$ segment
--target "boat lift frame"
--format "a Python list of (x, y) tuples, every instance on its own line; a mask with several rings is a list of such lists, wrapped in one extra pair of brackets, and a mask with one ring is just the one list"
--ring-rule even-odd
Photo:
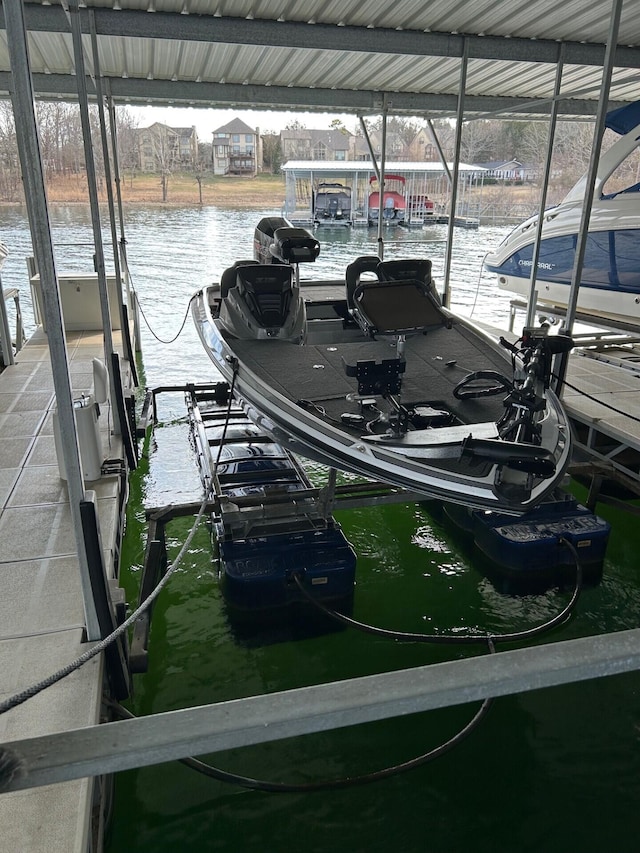
[[(328, 525), (334, 511), (387, 504), (408, 503), (425, 500), (424, 495), (407, 491), (382, 482), (370, 481), (337, 485), (335, 469), (330, 469), (326, 486), (297, 490), (293, 493), (236, 497), (231, 501), (223, 495), (218, 482), (210, 445), (206, 436), (200, 404), (205, 398), (227, 398), (230, 389), (225, 381), (214, 383), (159, 386), (148, 391), (144, 407), (152, 428), (157, 424), (157, 397), (165, 393), (184, 393), (189, 422), (205, 497), (204, 512), (218, 519), (223, 529), (231, 536), (248, 537), (258, 524), (262, 536), (272, 528), (298, 524), (302, 518), (315, 525)], [(139, 594), (139, 604), (144, 601), (162, 578), (168, 567), (166, 547), (166, 525), (176, 518), (194, 516), (203, 508), (203, 502), (186, 502), (146, 510), (148, 529)], [(139, 673), (147, 671), (152, 610), (148, 607), (135, 622), (129, 657), (132, 672)]]

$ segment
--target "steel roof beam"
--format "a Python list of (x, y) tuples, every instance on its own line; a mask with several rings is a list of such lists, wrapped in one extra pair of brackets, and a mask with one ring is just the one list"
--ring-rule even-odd
[[(462, 57), (464, 40), (468, 42), (468, 59), (484, 59), (555, 63), (557, 44), (555, 40), (512, 38), (388, 29), (223, 17), (101, 8), (93, 8), (97, 36), (128, 37), (325, 50), (397, 55)], [(26, 28), (35, 32), (70, 32), (68, 21), (61, 6), (25, 3)], [(566, 42), (566, 64), (602, 66), (605, 54), (605, 44)], [(618, 67), (640, 68), (640, 48), (617, 46), (614, 65)], [(83, 30), (89, 33), (88, 12), (83, 10)], [(4, 28), (4, 9), (0, 6), (0, 28)]]
[[(105, 77), (112, 97), (119, 103), (129, 100), (138, 104), (245, 108), (250, 104), (252, 108), (334, 111), (379, 115), (385, 103), (391, 114), (405, 115), (456, 116), (457, 96), (444, 94), (381, 92), (335, 89), (229, 84), (138, 78)], [(542, 106), (540, 99), (531, 99), (468, 95), (465, 100), (465, 113), (467, 117), (475, 113), (489, 114), (497, 112), (536, 116), (545, 115), (549, 109)], [(36, 95), (41, 98), (60, 97), (73, 101), (77, 99), (77, 84), (74, 76), (63, 74), (33, 74), (33, 85)], [(578, 99), (564, 99), (558, 102), (559, 115), (589, 119), (594, 118), (598, 102)], [(0, 72), (0, 93), (10, 92), (11, 76), (9, 72)], [(611, 102), (610, 109), (622, 106), (622, 102)]]

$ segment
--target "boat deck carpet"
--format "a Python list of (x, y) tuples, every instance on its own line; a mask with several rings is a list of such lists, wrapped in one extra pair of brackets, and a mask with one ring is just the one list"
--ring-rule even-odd
[[(358, 403), (346, 401), (346, 395), (357, 392), (357, 379), (346, 375), (344, 363), (355, 366), (358, 361), (393, 359), (395, 355), (395, 344), (388, 340), (362, 340), (357, 341), (303, 346), (276, 340), (271, 341), (233, 340), (232, 346), (242, 363), (259, 377), (264, 384), (293, 401), (303, 400), (317, 405), (325, 411), (328, 420), (336, 420), (345, 412), (358, 412)], [(452, 329), (442, 328), (409, 337), (406, 343), (406, 371), (402, 379), (401, 402), (406, 405), (419, 403), (445, 406), (463, 422), (468, 423), (498, 420), (504, 412), (503, 399), (506, 393), (478, 399), (457, 400), (452, 393), (455, 386), (471, 371), (483, 369), (493, 370), (511, 376), (510, 361), (461, 325), (455, 324)]]

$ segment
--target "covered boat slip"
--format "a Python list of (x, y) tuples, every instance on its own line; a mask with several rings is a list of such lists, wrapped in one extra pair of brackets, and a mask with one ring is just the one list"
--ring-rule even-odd
[[(353, 114), (422, 115), (429, 119), (481, 117), (491, 111), (522, 119), (554, 111), (576, 118), (595, 117), (598, 100), (623, 102), (637, 96), (639, 26), (634, 3), (621, 1), (599, 4), (540, 2), (533, 15), (528, 0), (477, 2), (471, 17), (467, 4), (414, 4), (305, 2), (300, 4), (262, 3), (259, 17), (242, 2), (228, 2), (223, 11), (204, 2), (149, 4), (149, 12), (129, 1), (72, 3), (25, 2), (37, 96), (75, 98), (85, 75), (70, 47), (69, 19), (82, 18), (85, 47), (94, 40), (92, 82), (106, 78), (108, 96), (126, 102), (282, 108), (347, 110)], [(271, 696), (261, 696), (139, 720), (97, 726), (79, 720), (76, 695), (55, 721), (50, 720), (51, 696), (72, 689), (78, 675), (25, 706), (24, 723), (50, 721), (52, 730), (85, 725), (81, 730), (49, 735), (15, 745), (29, 770), (11, 782), (12, 790), (124, 769), (248, 743), (436, 707), (606, 675), (639, 668), (637, 630), (508, 652), (481, 660), (459, 661)], [(18, 795), (3, 794), (3, 844), (10, 849), (51, 850), (86, 850), (85, 821), (89, 785), (82, 781), (80, 798), (68, 793), (79, 789), (63, 786)], [(4, 52), (0, 81), (7, 95), (12, 91), (16, 73)], [(75, 611), (70, 629), (70, 643), (80, 644), (83, 621)], [(568, 69), (563, 86), (553, 89), (557, 67)], [(17, 729), (8, 735), (15, 741), (22, 736)], [(4, 3), (3, 21), (12, 5)]]
[[(374, 186), (376, 199), (372, 202), (372, 181), (378, 180), (375, 165), (372, 161), (328, 161), (290, 160), (281, 167), (285, 177), (285, 196), (284, 215), (296, 224), (327, 224), (319, 214), (314, 201), (328, 181), (339, 181), (350, 194), (350, 224), (366, 226), (373, 213), (377, 214), (377, 182)], [(423, 162), (386, 162), (385, 169), (388, 174), (385, 185), (391, 185), (390, 172), (401, 179), (406, 225), (421, 226), (430, 222), (446, 222), (448, 218), (445, 214), (450, 202), (450, 173), (453, 168), (453, 163)], [(457, 212), (461, 216), (470, 210), (464, 197), (466, 188), (481, 180), (481, 176), (485, 169), (462, 163), (458, 167), (462, 182)]]

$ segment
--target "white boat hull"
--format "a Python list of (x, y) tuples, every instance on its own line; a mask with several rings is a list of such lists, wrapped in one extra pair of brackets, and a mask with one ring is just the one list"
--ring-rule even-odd
[[(595, 317), (635, 323), (640, 321), (640, 183), (615, 192), (610, 190), (612, 175), (637, 148), (640, 131), (640, 125), (624, 136), (602, 155), (598, 166), (577, 297), (577, 310)], [(582, 219), (585, 185), (584, 176), (558, 206), (545, 212), (541, 232), (535, 286), (537, 302), (564, 308), (568, 304)], [(529, 299), (531, 291), (531, 277), (534, 248), (538, 230), (538, 217), (534, 216), (515, 229), (496, 250), (485, 257), (485, 269), (496, 274), (499, 287)]]

